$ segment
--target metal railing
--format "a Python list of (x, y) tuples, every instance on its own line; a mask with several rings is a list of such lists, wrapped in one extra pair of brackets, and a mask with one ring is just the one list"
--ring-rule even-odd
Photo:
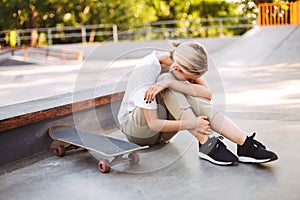
[(259, 4), (258, 7), (259, 11), (258, 20), (258, 25), (262, 26), (279, 25), (291, 25), (300, 24), (300, 2), (298, 1), (299, 2), (294, 2), (290, 3), (286, 2), (276, 3), (267, 3)]
[[(1, 60), (1, 56), (12, 55), (12, 56), (17, 55), (22, 55), (23, 53), (24, 61), (28, 60), (29, 56), (33, 57), (37, 57), (39, 59), (57, 61), (61, 61), (62, 63), (66, 63), (66, 61), (71, 61), (82, 62), (84, 58), (84, 51), (74, 50), (59, 49), (49, 48), (21, 47), (8, 47), (0, 50), (0, 58)], [(20, 51), (19, 54), (15, 52)]]
[(239, 35), (256, 25), (256, 17), (228, 17), (226, 18), (216, 18), (192, 20), (176, 20), (160, 21), (156, 22), (135, 24), (130, 27), (126, 27), (122, 25), (108, 24), (89, 25), (74, 27), (58, 27), (29, 29), (23, 29), (8, 31), (0, 31), (0, 45), (20, 46), (24, 45), (29, 46), (45, 46), (54, 44), (71, 43), (78, 43), (95, 42), (110, 41), (117, 42), (120, 40), (151, 40), (169, 38), (171, 39), (189, 37), (221, 37), (227, 35)]
[(63, 49), (43, 48), (32, 48), (25, 47), (24, 50), (24, 60), (26, 61), (28, 58), (30, 54), (37, 56), (41, 56), (40, 58), (47, 60), (59, 60), (63, 63), (66, 63), (66, 61), (73, 61), (82, 62), (83, 60), (84, 54), (82, 51), (70, 50)]
[(7, 55), (9, 54), (13, 55), (16, 53), (14, 52), (18, 50), (21, 48), (11, 47), (13, 48), (8, 47), (10, 48), (1, 49), (0, 47), (1, 52), (0, 50), (0, 56)]

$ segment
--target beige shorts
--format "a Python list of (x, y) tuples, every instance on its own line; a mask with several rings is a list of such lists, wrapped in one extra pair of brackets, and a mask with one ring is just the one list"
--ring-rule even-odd
[[(181, 116), (184, 109), (191, 108), (196, 116), (205, 115), (211, 120), (217, 113), (216, 109), (213, 106), (210, 101), (204, 98), (193, 97), (188, 95), (186, 95), (171, 89), (166, 89), (157, 96), (158, 110), (158, 114), (160, 119), (176, 120), (180, 119)], [(151, 130), (148, 126), (142, 108), (138, 107), (128, 114), (124, 123), (121, 124), (120, 127), (122, 131), (126, 136), (128, 140), (137, 144), (142, 145), (151, 145), (168, 142), (171, 138), (175, 136), (177, 132), (156, 132)], [(170, 79), (176, 79), (173, 75), (169, 73), (164, 73), (159, 76), (157, 80)]]

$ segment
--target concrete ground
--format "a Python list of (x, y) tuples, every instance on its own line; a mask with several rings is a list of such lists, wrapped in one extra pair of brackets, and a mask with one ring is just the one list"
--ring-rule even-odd
[[(285, 199), (296, 200), (300, 198), (299, 186), (300, 171), (298, 166), (300, 162), (298, 154), (300, 148), (297, 142), (300, 138), (298, 132), (300, 128), (299, 121), (262, 120), (249, 119), (245, 120), (233, 119), (236, 123), (250, 133), (254, 128), (258, 133), (257, 137), (278, 154), (279, 160), (272, 163), (258, 165), (240, 164), (228, 167), (217, 166), (198, 158), (197, 153), (197, 142), (186, 132), (180, 132), (176, 138), (169, 144), (160, 148), (141, 152), (141, 163), (136, 166), (131, 166), (127, 163), (117, 166), (108, 174), (101, 174), (97, 168), (97, 160), (88, 152), (79, 151), (70, 153), (64, 158), (57, 157), (54, 152), (41, 155), (16, 164), (21, 168), (14, 169), (15, 165), (2, 168), (5, 173), (1, 175), (0, 184), (1, 199), (26, 199), (30, 200), (41, 199), (45, 200), (49, 199), (273, 199)], [(235, 146), (226, 141), (229, 147), (235, 152)]]
[[(299, 166), (300, 162), (298, 141), (300, 141), (300, 98), (299, 94), (300, 58), (295, 56), (290, 60), (276, 57), (277, 63), (265, 62), (262, 58), (260, 62), (236, 63), (235, 65), (223, 64), (228, 58), (219, 59), (211, 57), (217, 61), (215, 65), (216, 72), (208, 76), (208, 80), (217, 92), (215, 96), (217, 103), (228, 116), (240, 127), (250, 134), (256, 130), (258, 139), (278, 154), (279, 159), (273, 162), (259, 165), (245, 164), (238, 164), (237, 166), (221, 167), (199, 159), (197, 153), (197, 141), (187, 132), (182, 130), (168, 145), (151, 148), (140, 153), (141, 163), (133, 167), (126, 163), (114, 167), (110, 173), (104, 175), (98, 171), (97, 164), (98, 155), (89, 152), (79, 151), (71, 152), (64, 158), (57, 157), (54, 152), (46, 152), (0, 168), (0, 199), (44, 199), (184, 199), (249, 199), (279, 200), (283, 199), (296, 200), (300, 199), (300, 171)], [(284, 54), (286, 44), (282, 44), (275, 47), (263, 49), (266, 55), (271, 55), (274, 50), (280, 51)], [(247, 38), (243, 38), (234, 44), (237, 49), (239, 45), (241, 50), (248, 52), (243, 46), (251, 45)], [(229, 141), (224, 141), (232, 151), (236, 153), (236, 146)], [(222, 87), (214, 86), (214, 80), (222, 79)], [(123, 137), (116, 129), (112, 135), (116, 137)], [(251, 37), (251, 43), (254, 36), (262, 41), (260, 36), (265, 34), (260, 33)], [(295, 34), (294, 28), (284, 30)], [(287, 37), (291, 40), (291, 35), (287, 33)], [(276, 36), (273, 41), (278, 42)]]

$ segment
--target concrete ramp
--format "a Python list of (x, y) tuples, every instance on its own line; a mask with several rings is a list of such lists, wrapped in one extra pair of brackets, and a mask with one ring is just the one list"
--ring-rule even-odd
[(260, 65), (282, 63), (291, 63), (300, 61), (300, 26), (270, 26), (268, 27), (257, 27), (251, 30), (244, 35), (240, 38), (236, 40), (231, 44), (220, 50), (211, 55), (218, 66), (247, 66)]

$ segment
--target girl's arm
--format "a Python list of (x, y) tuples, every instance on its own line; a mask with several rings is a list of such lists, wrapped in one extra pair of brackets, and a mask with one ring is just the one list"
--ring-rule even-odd
[(165, 79), (161, 81), (159, 81), (155, 84), (150, 87), (145, 93), (144, 98), (146, 102), (151, 102), (155, 98), (157, 94), (167, 88), (170, 88), (179, 92), (192, 96), (205, 98), (211, 101), (212, 95), (206, 83), (203, 79), (199, 78), (199, 79), (187, 81), (182, 81), (171, 79)]
[(170, 88), (182, 93), (192, 96), (205, 98), (211, 101), (212, 95), (206, 83), (203, 79), (199, 78), (199, 79), (187, 81), (170, 80), (168, 85), (169, 87)]

